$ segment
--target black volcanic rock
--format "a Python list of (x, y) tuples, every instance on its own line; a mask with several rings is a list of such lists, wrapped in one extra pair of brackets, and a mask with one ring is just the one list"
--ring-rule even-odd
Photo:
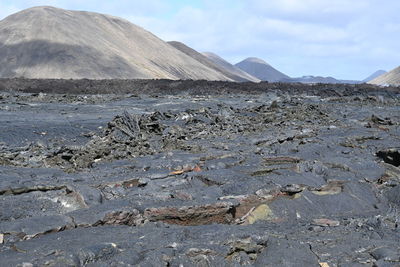
[(367, 263), (383, 266), (397, 263), (400, 257), (399, 212), (400, 179), (398, 142), (399, 130), (400, 89), (392, 87), (383, 88), (367, 84), (303, 84), (153, 80), (50, 80), (0, 79), (0, 155), (0, 266), (313, 266), (360, 266)]

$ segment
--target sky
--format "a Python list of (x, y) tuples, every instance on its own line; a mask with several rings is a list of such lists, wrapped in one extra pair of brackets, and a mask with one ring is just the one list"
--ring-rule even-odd
[(46, 1), (34, 0), (0, 0), (0, 19), (19, 11), (33, 6), (48, 5), (66, 9), (98, 12), (121, 17), (150, 31), (165, 41), (180, 41), (200, 52), (213, 52), (234, 64), (248, 57), (259, 57), (277, 69), (292, 77), (307, 75), (331, 76), (341, 79), (362, 80), (377, 70), (382, 69), (388, 71), (400, 65), (400, 0), (193, 0), (189, 1), (181, 0), (108, 0), (50, 0)]

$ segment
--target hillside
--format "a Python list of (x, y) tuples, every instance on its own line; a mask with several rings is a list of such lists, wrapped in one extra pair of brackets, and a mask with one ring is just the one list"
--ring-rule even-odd
[(27, 9), (9, 16), (0, 22), (0, 77), (59, 78), (152, 78), (185, 79), (232, 80), (219, 72), (204, 65), (171, 46), (146, 30), (118, 17), (89, 12), (71, 11), (45, 6)]
[(217, 63), (212, 60), (204, 54), (200, 53), (192, 48), (188, 46), (183, 43), (174, 41), (167, 42), (172, 46), (177, 49), (208, 67), (216, 71), (221, 73), (227, 77), (235, 81), (242, 82), (247, 81), (251, 81), (258, 82), (258, 79), (240, 70), (239, 73), (231, 68), (225, 66)]
[(379, 70), (373, 73), (369, 76), (363, 80), (361, 81), (364, 82), (366, 82), (364, 83), (371, 81), (376, 78), (382, 75), (387, 73), (387, 71), (383, 70)]
[(400, 66), (391, 71), (380, 76), (376, 78), (369, 82), (369, 83), (379, 85), (389, 85), (400, 86)]
[(244, 60), (234, 65), (236, 66), (242, 70), (259, 79), (265, 81), (272, 82), (276, 82), (281, 80), (290, 78), (290, 77), (274, 68), (270, 65), (264, 61), (258, 58), (251, 57)]
[(248, 80), (246, 81), (260, 82), (260, 79), (257, 78), (240, 69), (240, 68), (234, 65), (233, 65), (217, 55), (213, 53), (209, 52), (208, 52), (201, 53), (206, 56), (208, 59), (222, 68), (233, 75), (240, 78), (242, 82)]

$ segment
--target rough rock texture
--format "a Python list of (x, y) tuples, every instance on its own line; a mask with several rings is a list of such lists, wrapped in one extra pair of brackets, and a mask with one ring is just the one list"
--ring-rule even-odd
[[(146, 81), (151, 95), (137, 93), (146, 85), (141, 81), (43, 81), (15, 80), (1, 80), (7, 91), (0, 92), (0, 266), (393, 266), (400, 264), (400, 150), (400, 92), (398, 88), (379, 88), (368, 85), (314, 86), (274, 84), (249, 84), (198, 82)], [(117, 85), (130, 94), (97, 94), (103, 90)], [(64, 94), (71, 85), (72, 91), (82, 87), (96, 94)], [(62, 94), (43, 93), (58, 89)]]
[[(174, 95), (178, 94), (201, 95), (206, 95), (210, 94), (217, 95), (249, 94), (259, 95), (267, 92), (282, 91), (288, 94), (296, 94), (317, 95), (325, 97), (330, 97), (351, 96), (355, 94), (367, 94), (379, 102), (383, 101), (380, 88), (374, 85), (366, 84), (317, 84), (307, 85), (299, 83), (270, 83), (266, 82), (254, 83), (246, 82), (240, 83), (232, 82), (216, 81), (212, 82), (203, 80), (180, 80), (176, 81), (163, 79), (159, 80), (145, 80), (139, 79), (135, 80), (121, 79), (92, 80), (88, 79), (75, 80), (71, 79), (14, 79), (0, 78), (0, 90), (13, 92), (38, 93), (75, 94), (77, 95), (90, 94), (124, 94), (139, 95), (145, 93), (149, 95), (156, 96), (160, 94), (167, 94)], [(384, 95), (396, 94), (398, 91), (398, 87), (391, 86), (385, 88)], [(100, 101), (104, 98), (100, 95), (89, 101)], [(41, 95), (41, 98), (51, 99), (51, 96)], [(78, 96), (70, 96), (73, 100)]]
[(93, 78), (97, 79), (118, 78), (157, 78), (182, 79), (232, 80), (219, 72), (206, 66), (171, 46), (146, 30), (118, 17), (89, 12), (71, 11), (46, 6), (30, 8), (14, 14), (0, 21), (0, 77), (55, 78)]

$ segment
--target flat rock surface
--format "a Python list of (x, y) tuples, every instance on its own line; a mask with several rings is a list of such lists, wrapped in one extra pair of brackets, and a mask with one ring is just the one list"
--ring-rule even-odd
[(351, 94), (348, 88), (338, 92), (333, 88), (317, 91), (311, 86), (289, 93), (275, 85), (275, 90), (246, 91), (223, 95), (217, 91), (198, 94), (182, 91), (169, 94), (70, 95), (9, 91), (0, 93), (0, 261), (2, 266), (394, 266), (400, 263), (400, 168), (400, 98), (394, 89), (358, 90)]

